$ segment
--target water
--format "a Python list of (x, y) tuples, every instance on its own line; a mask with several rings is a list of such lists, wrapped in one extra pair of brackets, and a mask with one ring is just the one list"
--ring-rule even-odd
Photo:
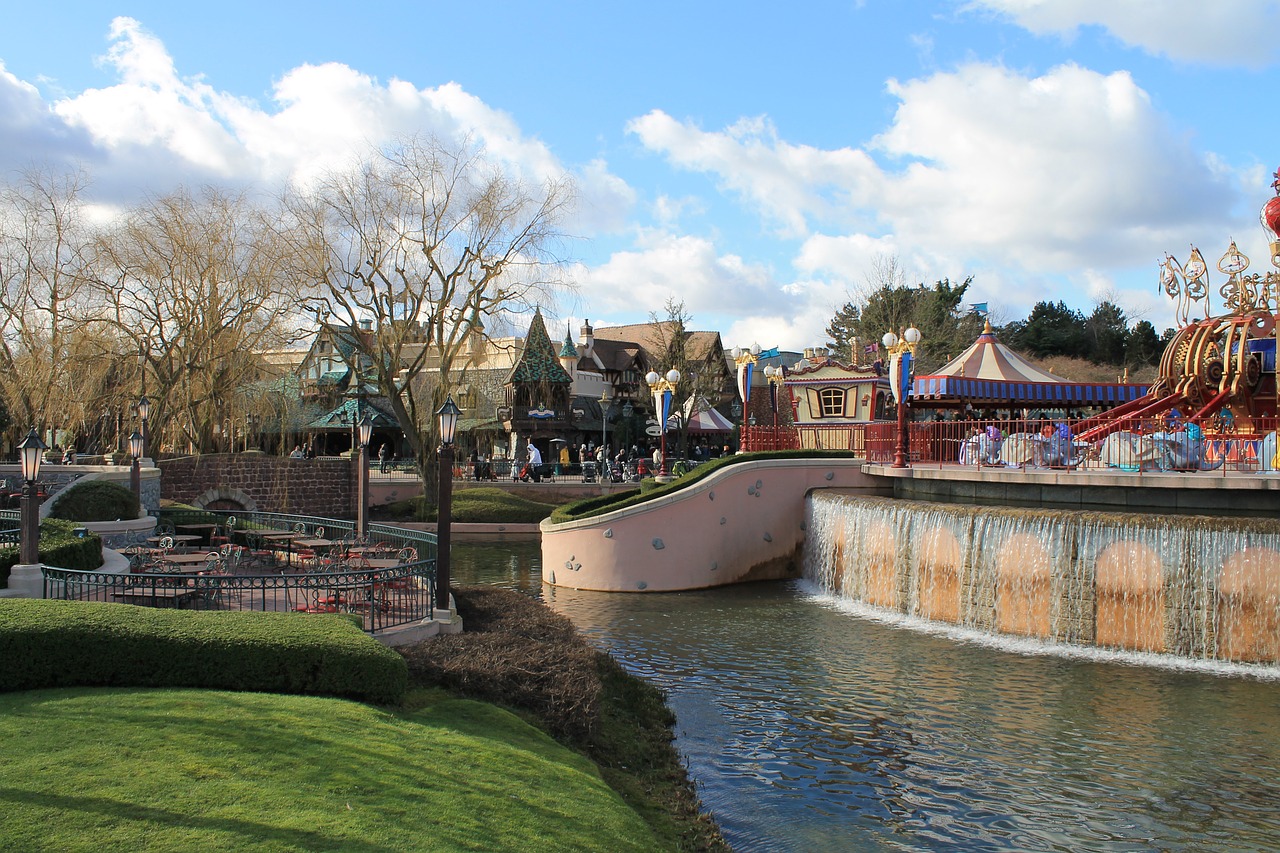
[(456, 544), (453, 562), (456, 583), (494, 583), (538, 594), (631, 669), (665, 689), (677, 718), (678, 743), (705, 803), (738, 851), (1021, 850), (1195, 851), (1280, 850), (1280, 682), (1047, 656), (1028, 656), (903, 628), (800, 582), (759, 584), (701, 592), (646, 595), (591, 593), (541, 586), (537, 542), (494, 545)]

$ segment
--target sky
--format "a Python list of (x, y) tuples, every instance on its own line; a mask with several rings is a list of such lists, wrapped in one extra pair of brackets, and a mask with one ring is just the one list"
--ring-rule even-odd
[(68, 0), (56, 4), (6, 3), (0, 30), (0, 179), (33, 166), (87, 170), (94, 203), (116, 207), (184, 185), (279, 186), (339, 167), (358, 153), (415, 133), (472, 140), (526, 181), (572, 175), (581, 199), (566, 223), (565, 276), (573, 291), (544, 310), (554, 338), (588, 318), (598, 326), (646, 321), (671, 298), (683, 303), (696, 328), (720, 331), (726, 344), (795, 350), (826, 343), (825, 326), (845, 301), (860, 302), (886, 259), (896, 259), (908, 283), (974, 279), (965, 301), (987, 304), (996, 323), (1023, 318), (1038, 300), (1060, 301), (1087, 314), (1105, 298), (1161, 329), (1173, 325), (1173, 304), (1157, 290), (1157, 264), (1166, 252), (1185, 262), (1194, 243), (1213, 267), (1233, 238), (1258, 272), (1269, 270), (1267, 239), (1257, 219), (1280, 157), (1272, 90), (1280, 62), (1280, 0), (820, 0), (788, 5), (751, 2), (413, 2), (116, 2)]

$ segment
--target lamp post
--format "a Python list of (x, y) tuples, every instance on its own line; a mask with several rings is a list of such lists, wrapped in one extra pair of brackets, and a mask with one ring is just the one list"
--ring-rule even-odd
[[(761, 349), (758, 343), (753, 343), (749, 349), (736, 347), (730, 352), (735, 361), (737, 377), (737, 386), (744, 412), (749, 412), (749, 401), (753, 374)], [(740, 442), (739, 452), (746, 451), (749, 437), (745, 428), (746, 424), (740, 423), (740, 430), (742, 434)]]
[(673, 368), (662, 377), (655, 371), (650, 371), (645, 378), (646, 382), (650, 387), (653, 396), (655, 412), (659, 423), (660, 435), (661, 470), (655, 475), (655, 480), (660, 483), (671, 482), (670, 469), (666, 446), (667, 419), (673, 394), (681, 377), (680, 372)]
[(770, 393), (770, 401), (773, 417), (773, 445), (771, 449), (778, 450), (778, 420), (780, 387), (783, 383), (785, 372), (783, 366), (767, 366), (763, 369), (769, 385)]
[(21, 495), (20, 510), (20, 562), (27, 565), (33, 565), (39, 562), (39, 505), (36, 484), (44, 452), (46, 446), (32, 427), (24, 440), (19, 444), (21, 472), (24, 482)]
[(881, 339), (891, 358), (889, 373), (891, 388), (897, 409), (897, 440), (892, 468), (909, 468), (908, 402), (915, 349), (922, 337), (920, 331), (914, 327), (908, 327), (900, 337), (892, 332), (887, 332)]
[(357, 538), (363, 541), (366, 537), (368, 520), (369, 462), (368, 446), (371, 438), (373, 425), (370, 417), (367, 413), (360, 421), (358, 425), (358, 434), (360, 449), (358, 468), (358, 483), (359, 489), (357, 513)]
[(602, 437), (601, 446), (605, 448), (606, 458), (608, 455), (608, 450), (606, 433), (607, 425), (607, 412), (612, 400), (609, 392), (609, 388), (606, 387), (599, 401), (601, 405), (602, 419)]
[(450, 582), (450, 548), (453, 448), (460, 411), (450, 395), (436, 413), (439, 421), (441, 444), (439, 451), (440, 469), (437, 514), (436, 603), (436, 610), (450, 610), (449, 586)]
[(129, 438), (129, 448), (132, 459), (130, 473), (130, 488), (141, 502), (140, 470), (140, 460), (143, 454), (144, 442), (142, 434), (135, 430)]
[(137, 403), (137, 410), (140, 420), (140, 430), (142, 438), (141, 453), (136, 455), (140, 455), (145, 456), (148, 448), (148, 418), (150, 410), (150, 403), (144, 394)]

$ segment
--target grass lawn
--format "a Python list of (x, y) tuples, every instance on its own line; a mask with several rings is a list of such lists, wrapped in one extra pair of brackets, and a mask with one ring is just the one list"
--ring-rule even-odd
[(402, 713), (337, 699), (217, 691), (76, 688), (0, 694), (0, 739), (6, 746), (0, 770), (0, 836), (6, 849), (74, 851), (248, 850), (311, 851), (527, 850), (650, 851), (660, 847), (645, 822), (604, 782), (592, 763), (506, 711), (434, 690), (416, 691)]
[[(551, 514), (558, 505), (539, 502), (492, 487), (456, 489), (452, 494), (452, 521), (464, 523), (537, 523)], [(405, 521), (436, 521), (436, 506), (427, 506), (423, 497), (419, 496), (371, 509), (376, 520)]]

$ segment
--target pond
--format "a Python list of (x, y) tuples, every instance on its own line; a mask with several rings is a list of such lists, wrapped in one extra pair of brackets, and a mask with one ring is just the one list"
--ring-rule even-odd
[(821, 594), (805, 581), (756, 584), (699, 592), (640, 595), (581, 592), (542, 585), (537, 542), (454, 545), (455, 584), (499, 584), (540, 597), (631, 670), (665, 689), (677, 718), (677, 740), (704, 801), (737, 851), (977, 850), (1276, 850), (1280, 829), (1280, 683), (1044, 656), (1025, 656), (897, 627)]

